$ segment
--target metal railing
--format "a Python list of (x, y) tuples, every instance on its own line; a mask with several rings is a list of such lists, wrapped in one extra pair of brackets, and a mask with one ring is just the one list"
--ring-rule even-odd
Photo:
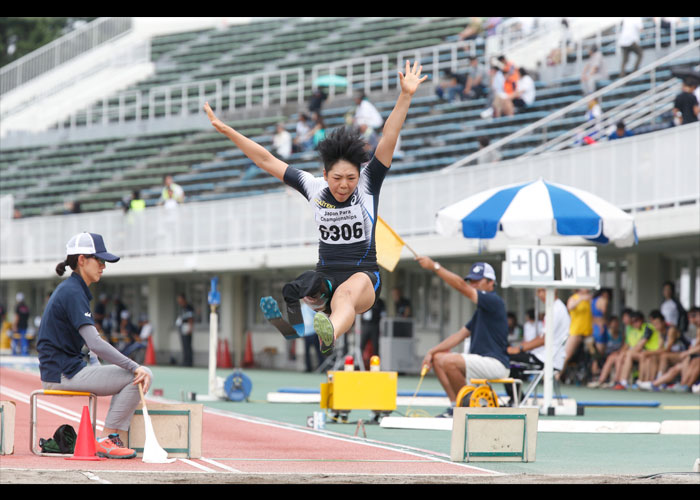
[[(679, 58), (700, 47), (700, 41), (695, 41), (655, 61), (624, 77), (617, 80), (609, 85), (590, 94), (560, 109), (549, 114), (545, 117), (507, 136), (502, 138), (442, 169), (443, 172), (451, 171), (476, 161), (491, 152), (501, 148), (521, 137), (534, 134), (541, 129), (546, 142), (547, 127), (557, 120), (574, 111), (584, 109), (590, 100), (602, 98), (613, 91), (626, 85), (630, 82), (648, 73), (653, 74), (659, 67)], [(652, 77), (652, 87), (655, 86), (655, 79)]]
[[(390, 174), (383, 186), (380, 205), (382, 217), (404, 238), (436, 235), (434, 216), (440, 208), (477, 192), (503, 185), (543, 178), (589, 191), (626, 210), (690, 203), (700, 203), (700, 122), (657, 132), (582, 148), (538, 155), (522, 161), (510, 160), (446, 172), (434, 172), (404, 176)], [(204, 256), (199, 262), (191, 260), (193, 266), (202, 265), (209, 255), (224, 252), (244, 252), (246, 258), (227, 260), (225, 266), (264, 266), (267, 251), (313, 248), (318, 238), (313, 218), (303, 197), (294, 192), (284, 191), (258, 196), (240, 197), (227, 200), (185, 203), (172, 210), (154, 206), (141, 213), (131, 214), (116, 210), (71, 215), (45, 216), (3, 221), (0, 227), (0, 264), (7, 266), (58, 261), (65, 258), (65, 242), (74, 234), (85, 230), (100, 232), (114, 254), (130, 258), (173, 255)], [(6, 266), (1, 279), (8, 279)]]
[(104, 43), (124, 34), (132, 29), (133, 22), (131, 17), (106, 17), (97, 19), (86, 25), (30, 53), (0, 69), (0, 94), (4, 94), (17, 87)]

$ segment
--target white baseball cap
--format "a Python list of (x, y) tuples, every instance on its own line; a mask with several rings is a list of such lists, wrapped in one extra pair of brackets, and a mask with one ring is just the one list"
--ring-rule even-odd
[(66, 245), (66, 251), (67, 255), (92, 255), (111, 263), (119, 261), (121, 258), (107, 252), (103, 239), (101, 235), (94, 233), (83, 232), (72, 237)]

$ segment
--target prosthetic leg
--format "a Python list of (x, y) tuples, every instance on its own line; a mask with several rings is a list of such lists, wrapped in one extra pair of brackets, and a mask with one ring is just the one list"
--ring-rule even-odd
[(261, 298), (260, 306), (264, 316), (287, 339), (303, 337), (305, 332), (300, 300), (302, 300), (315, 311), (323, 311), (330, 315), (330, 299), (335, 288), (333, 280), (329, 277), (316, 271), (306, 271), (292, 281), (284, 285), (282, 291), (287, 310), (287, 321), (283, 317), (276, 300), (269, 296)]

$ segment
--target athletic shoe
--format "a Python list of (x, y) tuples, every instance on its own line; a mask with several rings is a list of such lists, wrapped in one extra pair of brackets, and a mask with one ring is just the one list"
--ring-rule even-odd
[(330, 354), (333, 351), (335, 338), (333, 325), (327, 315), (322, 312), (317, 312), (314, 316), (314, 329), (320, 340), (321, 353), (326, 356)]
[(453, 418), (453, 409), (452, 407), (448, 407), (444, 412), (436, 416), (436, 418)]
[(650, 381), (641, 381), (637, 382), (637, 385), (640, 390), (649, 391), (653, 390), (652, 382)]
[(616, 383), (613, 388), (613, 390), (626, 390), (627, 388), (626, 386), (620, 383)]
[(110, 437), (114, 435), (112, 433), (109, 437), (105, 437), (96, 439), (96, 455), (100, 457), (114, 459), (127, 459), (136, 457), (136, 452), (132, 449), (126, 448), (117, 436), (116, 441), (120, 444), (118, 444)]
[(601, 386), (601, 384), (599, 381), (595, 380), (588, 383), (587, 386), (589, 388), (597, 388)]

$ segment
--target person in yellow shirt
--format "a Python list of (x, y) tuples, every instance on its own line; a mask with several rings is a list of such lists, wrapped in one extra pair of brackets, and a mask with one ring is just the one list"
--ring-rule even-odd
[(576, 356), (582, 343), (593, 334), (593, 319), (591, 306), (592, 294), (590, 290), (586, 289), (580, 289), (567, 300), (567, 307), (571, 319), (569, 331), (569, 336), (566, 345), (566, 357), (562, 368), (560, 374), (563, 375), (568, 366)]

